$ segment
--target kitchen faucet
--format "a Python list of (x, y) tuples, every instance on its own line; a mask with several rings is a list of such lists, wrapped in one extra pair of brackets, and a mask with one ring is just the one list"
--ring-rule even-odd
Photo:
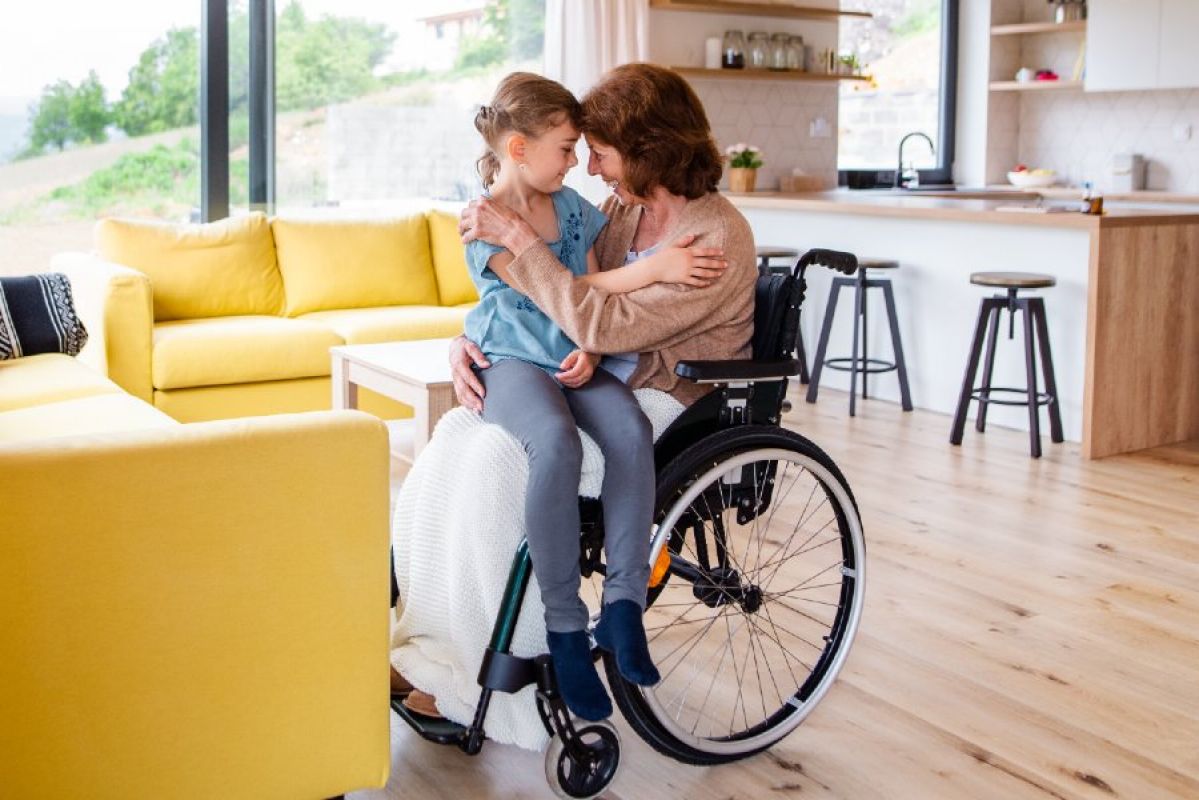
[(894, 188), (906, 188), (907, 182), (904, 178), (904, 161), (903, 157), (905, 144), (907, 140), (913, 137), (921, 137), (928, 143), (933, 154), (936, 153), (935, 146), (931, 138), (922, 132), (910, 132), (901, 138), (898, 149), (898, 165), (895, 173), (894, 184)]

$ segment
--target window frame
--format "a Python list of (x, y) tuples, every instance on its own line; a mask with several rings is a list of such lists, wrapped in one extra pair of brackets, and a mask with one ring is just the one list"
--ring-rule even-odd
[[(942, 23), (941, 30), (941, 58), (938, 115), (940, 139), (936, 154), (937, 166), (932, 169), (917, 170), (921, 185), (931, 184), (951, 185), (953, 181), (953, 168), (956, 146), (956, 104), (958, 69), (958, 50), (959, 0), (941, 0)], [(894, 187), (896, 178), (896, 169), (838, 169), (838, 185), (859, 188)]]

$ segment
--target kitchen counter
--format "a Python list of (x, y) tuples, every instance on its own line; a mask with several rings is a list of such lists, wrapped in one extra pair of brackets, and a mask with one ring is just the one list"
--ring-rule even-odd
[[(968, 281), (971, 271), (1028, 271), (1053, 275), (1058, 285), (1044, 291), (1066, 437), (1081, 444), (1084, 457), (1094, 458), (1199, 438), (1199, 210), (1108, 207), (1104, 216), (998, 211), (998, 207), (1029, 200), (980, 192), (967, 199), (888, 192), (838, 190), (814, 193), (759, 192), (727, 195), (746, 215), (760, 244), (807, 248), (822, 247), (899, 260), (902, 268), (893, 277), (914, 402), (919, 406), (949, 414), (956, 403), (980, 299), (989, 293)], [(803, 324), (809, 354), (814, 351), (830, 280), (826, 270), (811, 270)], [(1019, 341), (1004, 341), (996, 365), (995, 385), (1021, 386), (1025, 383)], [(829, 351), (832, 356), (848, 354), (851, 315), (842, 301)], [(992, 408), (989, 421), (1027, 430), (1027, 410)], [(898, 400), (892, 376), (871, 377), (872, 396)], [(872, 353), (886, 359), (890, 345), (876, 324), (870, 343)], [(826, 369), (821, 383), (847, 389), (848, 378)]]
[(1053, 213), (1001, 210), (1015, 206), (1036, 206), (1035, 193), (1014, 191), (1010, 193), (994, 189), (993, 196), (980, 197), (975, 192), (963, 191), (967, 198), (952, 196), (952, 192), (927, 194), (916, 192), (902, 194), (889, 190), (853, 190), (840, 189), (825, 192), (789, 193), (770, 191), (726, 194), (738, 208), (801, 210), (860, 215), (970, 221), (1090, 230), (1149, 225), (1199, 224), (1199, 211), (1114, 207), (1108, 206), (1102, 216), (1091, 216), (1076, 212)]

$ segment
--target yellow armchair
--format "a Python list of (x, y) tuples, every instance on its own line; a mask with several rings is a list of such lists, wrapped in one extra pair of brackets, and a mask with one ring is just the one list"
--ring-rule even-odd
[(359, 412), (317, 412), (0, 444), (0, 729), (0, 783), (5, 797), (228, 799), (321, 798), (384, 783), (389, 769), (388, 652), (388, 459), (386, 430), (378, 419)]
[(82, 253), (63, 253), (52, 258), (52, 270), (66, 274), (71, 283), (76, 310), (89, 333), (89, 338), (79, 358), (135, 396), (154, 405), (151, 378), (152, 339), (154, 322), (151, 281), (145, 273)]

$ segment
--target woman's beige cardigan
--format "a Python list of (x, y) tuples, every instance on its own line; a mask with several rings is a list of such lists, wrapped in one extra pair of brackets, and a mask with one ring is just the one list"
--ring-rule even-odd
[[(754, 288), (757, 275), (754, 242), (748, 222), (727, 199), (715, 192), (686, 203), (674, 228), (662, 239), (667, 246), (685, 235), (696, 234), (695, 246), (722, 248), (730, 266), (718, 280), (706, 288), (658, 283), (627, 294), (611, 294), (579, 281), (556, 259), (543, 241), (528, 246), (509, 267), (513, 287), (534, 301), (584, 351), (599, 353), (640, 352), (640, 360), (629, 384), (635, 388), (652, 388), (666, 391), (688, 405), (711, 388), (681, 379), (673, 373), (678, 361), (749, 358), (753, 326)], [(595, 245), (601, 270), (619, 268), (626, 261), (642, 212), (641, 206), (623, 206), (611, 197), (601, 208), (610, 219)]]

